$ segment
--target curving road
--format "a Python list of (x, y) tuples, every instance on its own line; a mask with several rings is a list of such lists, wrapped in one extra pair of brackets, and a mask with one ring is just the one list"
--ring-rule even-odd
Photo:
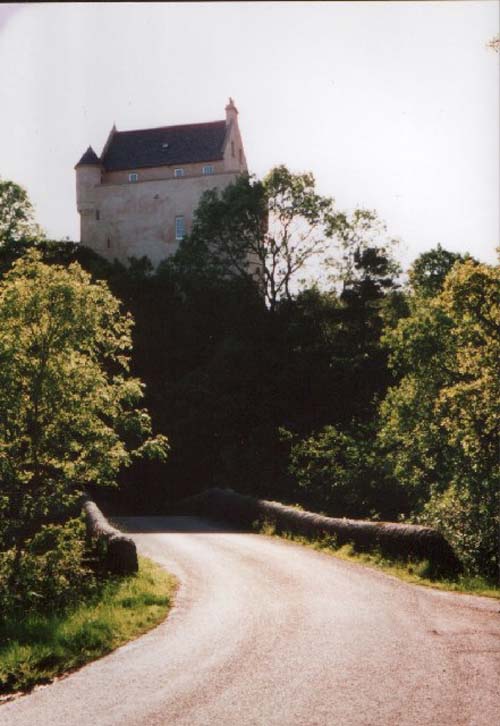
[(139, 517), (118, 519), (119, 524), (133, 534), (141, 552), (156, 560), (178, 576), (181, 584), (174, 609), (167, 621), (155, 630), (68, 677), (0, 707), (0, 723), (5, 726), (413, 726), (428, 724), (435, 726), (491, 726), (500, 722), (500, 603), (496, 600), (441, 592), (408, 585), (383, 574), (290, 543), (257, 535), (225, 531), (200, 519), (185, 517)]

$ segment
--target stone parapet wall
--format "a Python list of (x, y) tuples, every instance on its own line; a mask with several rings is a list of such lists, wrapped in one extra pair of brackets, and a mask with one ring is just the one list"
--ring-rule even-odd
[(428, 560), (435, 571), (452, 574), (458, 572), (462, 568), (451, 547), (440, 532), (432, 528), (416, 525), (397, 523), (368, 521), (328, 517), (271, 501), (257, 499), (239, 494), (233, 491), (213, 488), (185, 500), (179, 506), (179, 511), (207, 516), (246, 529), (251, 528), (254, 523), (270, 522), (276, 529), (277, 533), (289, 532), (313, 539), (329, 536), (334, 537), (338, 546), (350, 543), (359, 551), (379, 551), (383, 554), (394, 558), (424, 560)]
[(138, 562), (136, 546), (132, 539), (128, 537), (111, 525), (95, 503), (87, 498), (83, 504), (83, 510), (85, 515), (88, 539), (95, 546), (102, 568), (112, 574), (123, 575), (136, 573), (138, 569)]

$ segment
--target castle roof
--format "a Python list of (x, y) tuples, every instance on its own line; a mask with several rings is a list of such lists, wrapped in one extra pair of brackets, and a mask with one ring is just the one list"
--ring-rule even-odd
[(162, 127), (150, 129), (127, 131), (115, 131), (103, 153), (102, 163), (106, 171), (111, 171), (204, 162), (219, 160), (223, 158), (223, 150), (227, 129), (226, 120), (214, 122)]
[(99, 159), (91, 146), (89, 146), (77, 164), (75, 168), (82, 165), (100, 165), (101, 163)]

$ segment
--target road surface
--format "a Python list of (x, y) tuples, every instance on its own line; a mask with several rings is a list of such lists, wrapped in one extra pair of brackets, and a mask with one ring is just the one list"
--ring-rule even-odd
[(155, 559), (178, 577), (181, 583), (175, 606), (166, 622), (146, 635), (68, 677), (0, 707), (1, 726), (377, 726), (492, 726), (500, 723), (500, 601), (441, 592), (409, 585), (381, 573), (284, 541), (258, 535), (225, 531), (195, 517), (136, 517), (117, 520), (133, 536), (141, 552)]

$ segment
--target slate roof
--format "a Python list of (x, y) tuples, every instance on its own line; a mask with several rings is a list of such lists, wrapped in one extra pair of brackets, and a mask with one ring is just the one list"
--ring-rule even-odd
[(223, 158), (223, 149), (227, 128), (225, 120), (214, 122), (164, 127), (150, 129), (116, 132), (112, 136), (109, 146), (105, 150), (101, 161), (106, 171), (113, 171), (171, 165), (176, 165), (219, 160)]
[(90, 145), (79, 161), (76, 166), (77, 167), (81, 165), (100, 165), (101, 162), (94, 151)]

